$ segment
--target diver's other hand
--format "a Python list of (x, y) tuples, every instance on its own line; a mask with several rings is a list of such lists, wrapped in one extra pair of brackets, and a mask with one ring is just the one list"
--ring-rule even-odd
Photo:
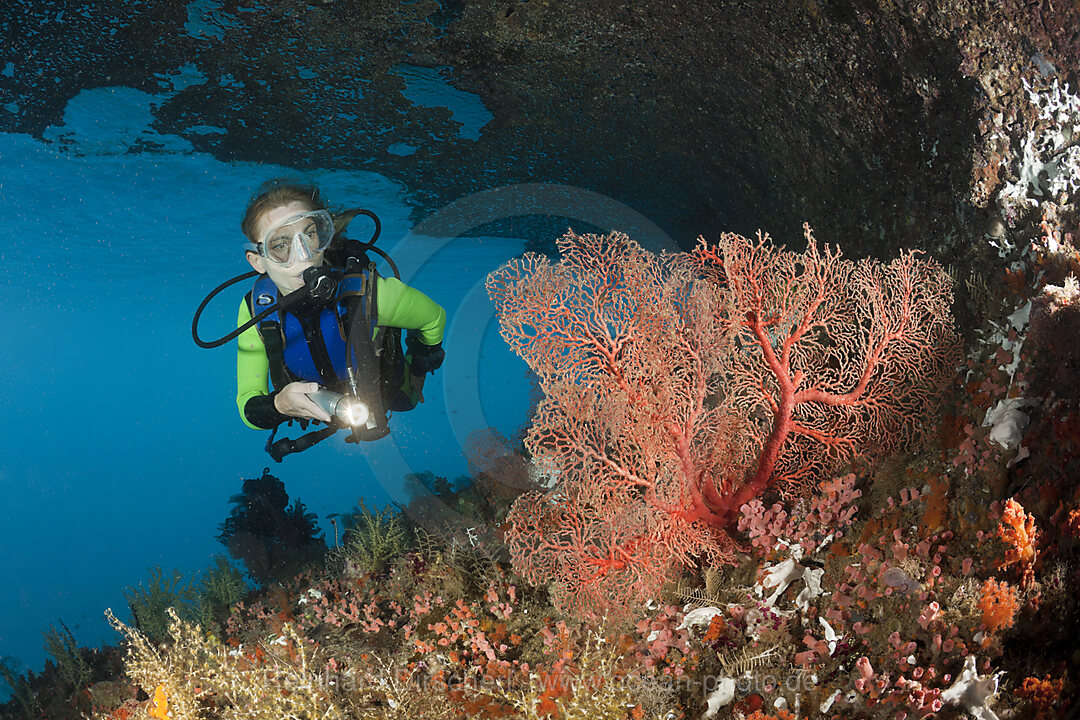
[(314, 419), (328, 423), (332, 420), (327, 413), (308, 397), (308, 393), (314, 392), (320, 388), (319, 383), (309, 382), (292, 382), (287, 385), (275, 396), (274, 401), (275, 408), (282, 414), (292, 417)]
[(419, 375), (410, 373), (410, 386), (417, 396), (417, 404), (420, 404), (424, 402), (423, 389), (425, 383), (426, 375), (422, 374)]
[(405, 339), (411, 358), (410, 368), (413, 373), (418, 374), (434, 373), (443, 363), (445, 355), (441, 342), (431, 345), (427, 345), (417, 338), (410, 335)]

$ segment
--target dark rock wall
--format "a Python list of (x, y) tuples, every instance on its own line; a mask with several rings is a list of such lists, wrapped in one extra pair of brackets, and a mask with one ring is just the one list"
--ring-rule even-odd
[[(123, 84), (153, 92), (169, 91), (168, 74), (189, 63), (207, 80), (173, 93), (157, 110), (158, 131), (178, 134), (222, 158), (269, 161), (305, 168), (371, 169), (402, 180), (426, 206), (437, 206), (470, 192), (516, 182), (560, 182), (604, 193), (635, 208), (687, 246), (697, 234), (765, 229), (782, 241), (799, 241), (803, 220), (811, 223), (823, 241), (839, 243), (852, 254), (888, 254), (897, 246), (925, 247), (955, 259), (978, 241), (1000, 184), (1013, 171), (1020, 142), (1031, 122), (1020, 80), (1057, 76), (1075, 82), (1080, 7), (1075, 3), (1011, 0), (786, 0), (649, 2), (480, 0), (465, 2), (347, 0), (202, 3), (212, 10), (213, 32), (189, 33), (186, 4), (172, 0), (102, 0), (91, 6), (53, 0), (15, 0), (0, 11), (0, 31), (14, 51), (0, 75), (0, 129), (37, 134), (59, 121), (65, 102), (82, 88)], [(478, 140), (463, 138), (447, 110), (415, 106), (403, 96), (404, 81), (390, 70), (404, 63), (445, 68), (455, 86), (479, 94), (494, 117)], [(405, 157), (390, 151), (400, 142), (417, 149)]]
[[(542, 148), (549, 160), (541, 170), (561, 180), (578, 182), (631, 202), (683, 238), (728, 228), (750, 233), (761, 226), (782, 239), (798, 238), (802, 221), (810, 221), (824, 238), (859, 244), (879, 236), (881, 227), (896, 242), (914, 243), (921, 232), (942, 232), (941, 212), (927, 212), (929, 202), (951, 210), (951, 200), (967, 183), (964, 158), (970, 155), (975, 123), (975, 83), (960, 74), (956, 43), (929, 32), (897, 8), (861, 7), (857, 4), (800, 2), (615, 4), (597, 2), (564, 6), (521, 2), (509, 20), (487, 6), (470, 9), (455, 26), (464, 38), (456, 66), (485, 98), (515, 97), (509, 128), (499, 127), (500, 143)], [(575, 164), (574, 153), (557, 146), (569, 139), (568, 147), (595, 148), (592, 163)], [(559, 134), (532, 133), (538, 127), (558, 128)]]

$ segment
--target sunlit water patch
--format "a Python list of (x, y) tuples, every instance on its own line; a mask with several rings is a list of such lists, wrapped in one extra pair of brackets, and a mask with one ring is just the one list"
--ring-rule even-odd
[[(222, 40), (229, 28), (235, 27), (240, 24), (223, 9), (223, 3), (219, 0), (194, 0), (187, 5), (187, 19), (184, 28), (187, 33), (194, 37), (207, 37)], [(255, 10), (254, 6), (245, 10)]]
[(405, 81), (405, 88), (402, 94), (415, 105), (434, 108), (445, 108), (449, 110), (453, 120), (461, 125), (459, 132), (461, 138), (477, 141), (484, 126), (493, 119), (493, 115), (484, 105), (479, 96), (453, 87), (446, 79), (449, 68), (426, 68), (408, 65), (400, 65), (392, 71)]

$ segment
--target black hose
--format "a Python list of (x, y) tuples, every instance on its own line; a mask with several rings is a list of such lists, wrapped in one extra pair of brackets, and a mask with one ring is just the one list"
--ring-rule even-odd
[(192, 336), (194, 341), (199, 347), (208, 349), (218, 347), (234, 339), (272, 313), (276, 312), (280, 309), (286, 309), (302, 301), (308, 297), (309, 291), (307, 287), (291, 293), (283, 298), (228, 334), (216, 340), (210, 341), (202, 340), (198, 335), (197, 327), (201, 314), (210, 301), (219, 293), (226, 288), (241, 281), (260, 275), (255, 270), (250, 272), (237, 276), (219, 285), (206, 296), (197, 308), (192, 324)]
[(395, 277), (400, 281), (400, 273), (395, 263), (389, 255), (380, 249), (373, 246), (369, 246), (365, 249), (370, 249), (384, 258), (391, 268)]
[[(259, 321), (254, 317), (251, 322), (222, 338), (215, 341), (205, 341), (199, 338), (197, 329), (200, 316), (204, 309), (215, 296), (226, 288), (241, 281), (260, 274), (254, 270), (232, 278), (224, 282), (212, 290), (202, 301), (195, 312), (192, 324), (192, 336), (195, 343), (201, 348), (212, 348), (217, 347), (233, 339), (250, 326)], [(261, 314), (259, 319), (266, 316)]]
[(336, 233), (343, 233), (352, 219), (358, 215), (363, 215), (372, 219), (375, 227), (370, 239), (363, 244), (369, 246), (373, 245), (381, 234), (381, 222), (375, 213), (369, 210), (359, 208), (355, 208), (343, 212), (335, 217), (335, 229)]
[(381, 222), (376, 214), (372, 211), (360, 208), (356, 208), (347, 211), (339, 215), (337, 219), (343, 232), (353, 218), (360, 214), (370, 218), (374, 224), (374, 230), (370, 239), (365, 242), (359, 243), (364, 251), (372, 250), (386, 260), (392, 270), (395, 277), (400, 280), (400, 273), (396, 265), (390, 256), (382, 250), (374, 246), (381, 233)]

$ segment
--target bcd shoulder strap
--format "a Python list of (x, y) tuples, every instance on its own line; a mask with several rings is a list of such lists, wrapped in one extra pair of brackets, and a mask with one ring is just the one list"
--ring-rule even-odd
[[(257, 329), (264, 346), (269, 364), (270, 379), (274, 390), (280, 390), (292, 381), (291, 375), (288, 371), (284, 361), (284, 339), (279, 313), (271, 315), (259, 322)], [(264, 308), (277, 301), (277, 290), (268, 276), (263, 275), (256, 282), (252, 290), (247, 297), (248, 306), (254, 316), (260, 306)]]

